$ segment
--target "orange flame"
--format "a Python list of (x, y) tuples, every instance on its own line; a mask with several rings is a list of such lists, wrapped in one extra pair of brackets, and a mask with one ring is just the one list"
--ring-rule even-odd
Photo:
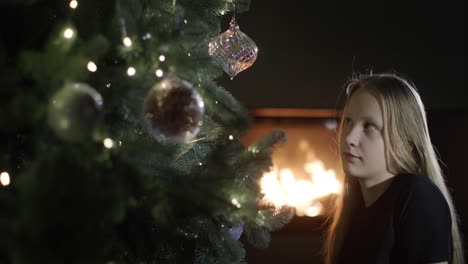
[(296, 178), (292, 169), (288, 168), (284, 168), (280, 170), (276, 167), (271, 171), (265, 174), (262, 178), (260, 182), (261, 187), (266, 199), (270, 201), (277, 206), (289, 205), (295, 207), (297, 216), (307, 215), (311, 217), (316, 216), (322, 213), (323, 205), (316, 199), (335, 193), (339, 193), (341, 189), (341, 184), (336, 178), (336, 174), (332, 169), (325, 170), (323, 162), (319, 160), (315, 160), (304, 165), (304, 171), (310, 176), (310, 180), (300, 179)]

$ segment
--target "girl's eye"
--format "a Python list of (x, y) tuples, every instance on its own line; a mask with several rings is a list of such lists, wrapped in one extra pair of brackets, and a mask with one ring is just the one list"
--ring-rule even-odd
[(365, 125), (365, 129), (368, 130), (372, 130), (377, 129), (377, 126), (373, 125), (375, 124), (368, 123), (366, 124)]

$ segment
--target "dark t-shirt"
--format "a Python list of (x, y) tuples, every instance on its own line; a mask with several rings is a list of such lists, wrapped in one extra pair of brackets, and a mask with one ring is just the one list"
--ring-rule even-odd
[(409, 263), (434, 263), (447, 261), (451, 263), (452, 252), (451, 219), (448, 205), (443, 195), (428, 177), (411, 174), (398, 174), (384, 193), (373, 203), (369, 207), (365, 207), (360, 190), (359, 205), (353, 215), (338, 258), (340, 263), (396, 263), (400, 264)]

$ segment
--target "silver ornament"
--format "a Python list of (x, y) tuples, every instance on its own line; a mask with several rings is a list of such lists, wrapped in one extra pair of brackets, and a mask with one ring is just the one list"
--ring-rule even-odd
[(87, 84), (83, 83), (66, 83), (51, 99), (48, 109), (48, 123), (58, 137), (64, 140), (71, 141), (77, 141), (89, 138), (93, 130), (100, 120), (102, 105), (103, 107), (103, 100), (100, 94), (94, 89)]
[(240, 30), (234, 16), (230, 23), (230, 28), (213, 39), (209, 44), (209, 55), (213, 58), (215, 63), (223, 68), (223, 69), (231, 78), (231, 80), (240, 72), (251, 66), (255, 61), (257, 57), (258, 49), (253, 40)]
[(164, 144), (181, 143), (185, 143), (195, 138), (199, 131), (202, 124), (202, 120), (204, 112), (204, 101), (198, 92), (193, 88), (192, 84), (187, 81), (179, 79), (175, 77), (167, 77), (154, 85), (147, 95), (144, 107), (145, 118), (146, 126), (151, 135), (159, 142)]

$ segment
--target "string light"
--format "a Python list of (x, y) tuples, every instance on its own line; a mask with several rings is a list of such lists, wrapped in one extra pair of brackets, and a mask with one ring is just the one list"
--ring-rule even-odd
[(107, 138), (105, 139), (104, 139), (103, 143), (106, 148), (111, 149), (114, 145), (114, 143), (112, 139), (108, 138)]
[(231, 135), (229, 135), (229, 139), (232, 140), (235, 138)]
[(72, 9), (74, 9), (78, 6), (78, 2), (76, 0), (72, 0), (69, 5)]
[(149, 33), (147, 33), (141, 37), (143, 38), (141, 39), (146, 40), (151, 38), (151, 34)]
[(237, 199), (233, 198), (235, 199), (232, 199), (231, 203), (232, 201), (232, 205), (233, 204), (238, 208), (242, 207), (241, 206), (239, 202), (238, 203)]
[(132, 44), (132, 42), (130, 38), (128, 37), (124, 37), (123, 39), (123, 43), (125, 46), (130, 47)]
[(87, 69), (91, 72), (96, 72), (97, 70), (97, 66), (93, 61), (89, 61), (87, 65)]
[(165, 56), (164, 55), (160, 55), (159, 57), (159, 61), (163, 62), (164, 60), (165, 62)]
[(184, 19), (184, 23), (187, 24), (188, 20), (187, 22), (187, 19)]
[(192, 55), (189, 53), (186, 54), (190, 57)]
[(259, 153), (259, 150), (257, 146), (250, 146), (248, 150), (253, 153)]
[(71, 28), (67, 28), (66, 30), (65, 28), (64, 34), (63, 34), (65, 38), (69, 39), (73, 37), (74, 33), (72, 29)]
[(155, 71), (156, 76), (158, 77), (162, 77), (164, 73), (163, 72), (161, 69), (159, 69)]
[(9, 172), (2, 172), (0, 175), (0, 181), (3, 186), (6, 186), (10, 184), (10, 177), (8, 173)]
[(136, 69), (133, 67), (129, 67), (127, 70), (127, 74), (128, 76), (132, 76), (136, 74)]

